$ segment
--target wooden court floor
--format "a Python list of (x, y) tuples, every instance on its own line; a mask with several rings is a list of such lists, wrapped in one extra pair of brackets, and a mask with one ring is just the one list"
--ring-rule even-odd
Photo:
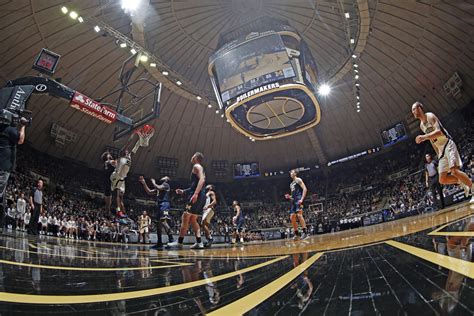
[(446, 315), (474, 315), (474, 269), (471, 240), (474, 234), (474, 206), (466, 203), (442, 211), (337, 233), (315, 236), (303, 241), (284, 240), (201, 250), (157, 251), (144, 246), (68, 240), (50, 237), (30, 238), (22, 234), (0, 234), (0, 315), (23, 314), (27, 315), (62, 314), (109, 315), (191, 315), (201, 314), (222, 315), (365, 315)]

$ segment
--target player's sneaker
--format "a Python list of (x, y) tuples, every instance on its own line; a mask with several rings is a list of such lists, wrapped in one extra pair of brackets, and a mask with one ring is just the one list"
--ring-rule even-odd
[(182, 244), (177, 242), (177, 241), (169, 243), (168, 243), (165, 248), (168, 249), (182, 249), (183, 247), (183, 245)]
[(463, 183), (460, 183), (461, 187), (463, 188), (465, 197), (469, 197), (467, 196), (471, 195), (471, 188), (467, 185)]
[(213, 240), (214, 239), (209, 239), (204, 245), (205, 248), (210, 248), (212, 246)]
[(300, 239), (299, 235), (294, 235), (293, 240), (296, 241)]
[(204, 247), (204, 246), (202, 242), (200, 243), (196, 243), (191, 246), (190, 245), (190, 249), (203, 249)]

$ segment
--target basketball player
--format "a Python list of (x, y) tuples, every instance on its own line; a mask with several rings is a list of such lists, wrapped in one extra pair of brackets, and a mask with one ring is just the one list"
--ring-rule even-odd
[(103, 160), (104, 174), (104, 181), (103, 179), (104, 187), (104, 194), (105, 206), (107, 213), (105, 214), (110, 214), (111, 203), (112, 201), (111, 180), (111, 176), (114, 171), (116, 165), (116, 161), (115, 161), (110, 153), (111, 152), (105, 151), (101, 156), (102, 162)]
[(181, 189), (176, 189), (176, 194), (181, 195), (186, 194), (188, 203), (187, 203), (186, 208), (182, 216), (182, 222), (179, 237), (177, 242), (169, 243), (166, 248), (182, 248), (184, 237), (188, 230), (190, 224), (196, 236), (196, 243), (190, 247), (193, 249), (200, 249), (204, 248), (201, 238), (200, 231), (200, 226), (196, 220), (203, 209), (206, 201), (206, 195), (204, 191), (205, 179), (205, 175), (204, 170), (201, 164), (204, 157), (202, 153), (197, 152), (191, 157), (191, 162), (193, 165), (191, 176), (191, 186), (185, 190)]
[(206, 185), (206, 203), (204, 207), (201, 225), (202, 230), (203, 230), (207, 240), (203, 247), (210, 247), (213, 242), (213, 238), (211, 235), (210, 228), (209, 228), (211, 220), (214, 215), (214, 209), (217, 202), (216, 195), (214, 191), (214, 185)]
[(24, 194), (25, 193), (21, 192), (19, 197), (17, 201), (17, 230), (23, 230), (24, 228), (24, 219), (26, 211), (26, 201), (24, 198)]
[(116, 215), (119, 217), (125, 217), (125, 209), (123, 197), (125, 192), (125, 180), (127, 176), (131, 166), (131, 152), (128, 151), (128, 149), (124, 149), (121, 154), (121, 155), (115, 163), (116, 167), (110, 177), (111, 183), (111, 191), (116, 193), (116, 198), (117, 208)]
[(302, 229), (301, 239), (305, 239), (309, 237), (307, 234), (307, 229), (305, 221), (303, 217), (303, 203), (307, 193), (307, 189), (302, 179), (297, 176), (298, 174), (297, 170), (290, 170), (290, 176), (293, 181), (291, 182), (290, 187), (291, 194), (285, 194), (285, 198), (290, 201), (290, 218), (291, 222), (294, 232), (294, 240), (297, 240), (300, 234), (299, 235), (297, 220), (301, 223)]
[(151, 224), (151, 220), (146, 211), (143, 211), (143, 213), (139, 218), (139, 243), (141, 239), (143, 243), (147, 243), (149, 239), (149, 227)]
[(243, 211), (238, 201), (234, 200), (232, 205), (234, 209), (236, 215), (234, 216), (232, 220), (234, 225), (233, 238), (232, 242), (235, 243), (237, 240), (237, 238), (240, 238), (240, 242), (243, 243), (244, 241), (243, 237), (244, 237), (243, 227), (244, 225), (244, 216)]
[(157, 198), (156, 203), (156, 212), (154, 213), (154, 217), (157, 222), (157, 244), (152, 249), (162, 250), (163, 248), (162, 235), (163, 229), (168, 236), (168, 242), (170, 243), (174, 241), (172, 233), (170, 226), (168, 222), (170, 219), (169, 214), (170, 206), (171, 208), (169, 195), (170, 193), (170, 186), (168, 182), (172, 179), (166, 176), (160, 180), (161, 184), (159, 186), (153, 178), (151, 180), (154, 189), (150, 189), (147, 185), (145, 180), (143, 176), (139, 176), (139, 181), (143, 186), (147, 194), (155, 194)]
[[(451, 137), (439, 120), (432, 112), (424, 112), (422, 103), (417, 101), (412, 106), (412, 112), (415, 118), (420, 119), (420, 129), (423, 131), (424, 135), (418, 135), (415, 139), (416, 143), (419, 144), (425, 141), (430, 141), (439, 159), (438, 164), (439, 182), (442, 184), (458, 184), (462, 186), (466, 197), (471, 196), (474, 190), (472, 181), (465, 173), (460, 170), (462, 166), (462, 161), (458, 151), (456, 145)], [(470, 202), (474, 204), (474, 196)]]

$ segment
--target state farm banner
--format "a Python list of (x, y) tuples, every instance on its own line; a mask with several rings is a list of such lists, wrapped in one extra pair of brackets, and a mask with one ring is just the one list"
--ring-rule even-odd
[(113, 110), (86, 96), (76, 91), (71, 101), (70, 106), (82, 112), (100, 120), (106, 123), (111, 124), (117, 120), (117, 113)]

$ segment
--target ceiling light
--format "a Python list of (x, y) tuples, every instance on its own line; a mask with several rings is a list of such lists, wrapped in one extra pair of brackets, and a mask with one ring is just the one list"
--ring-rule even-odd
[(127, 46), (127, 44), (123, 42), (122, 43), (121, 42), (119, 46), (122, 48), (126, 48)]
[(137, 52), (133, 47), (130, 51), (134, 56)]
[(345, 16), (347, 20), (348, 18), (349, 20), (350, 16), (349, 12), (345, 12)]
[(210, 104), (208, 104), (208, 108), (212, 108), (212, 105)]
[(356, 64), (352, 65), (356, 68), (358, 68), (358, 64)]
[(140, 61), (145, 62), (149, 61), (148, 60), (148, 56), (146, 55), (141, 55), (140, 57)]
[(360, 107), (358, 110), (357, 108), (357, 112), (360, 112), (361, 111)]
[(216, 114), (219, 114), (219, 110), (216, 110)]
[(181, 87), (182, 83), (181, 81), (177, 81), (176, 83), (179, 87), (180, 85)]
[(360, 109), (360, 105), (357, 105), (357, 108)]
[(255, 142), (255, 139), (252, 138), (251, 141), (254, 142)]
[(356, 59), (357, 57), (358, 56), (354, 54), (353, 53), (352, 58)]
[(358, 87), (361, 85), (358, 83), (356, 83), (355, 86)]
[(96, 32), (100, 32), (101, 29), (100, 28), (97, 24), (94, 28), (94, 29)]
[(196, 96), (197, 100), (201, 100), (202, 98), (200, 96)]
[(358, 96), (356, 96), (357, 100), (359, 100), (361, 98)]
[(154, 67), (155, 68), (156, 67), (156, 63), (150, 63), (150, 67)]
[(169, 75), (169, 72), (167, 71), (162, 71), (162, 74), (165, 76)]
[(359, 75), (355, 75), (355, 77), (354, 77), (356, 80), (359, 79)]
[(224, 118), (224, 114), (221, 114), (221, 118)]
[(78, 18), (78, 14), (74, 11), (71, 11), (69, 15), (73, 20), (74, 18), (74, 20)]
[(353, 72), (358, 73), (358, 70), (356, 69), (353, 70), (355, 71)]
[(353, 38), (351, 38), (350, 41), (351, 44), (354, 44), (355, 43), (355, 39)]
[(358, 105), (360, 105), (360, 102), (355, 103)]
[(137, 9), (141, 1), (142, 0), (122, 0), (121, 2), (121, 6), (123, 10), (128, 11), (133, 11)]
[(61, 11), (65, 14), (69, 13), (68, 12), (68, 11), (67, 7), (63, 6), (61, 9)]
[(226, 119), (226, 122), (229, 123), (230, 123), (229, 119)]
[(330, 86), (326, 84), (323, 84), (319, 87), (318, 92), (319, 94), (323, 96), (327, 96), (331, 91), (331, 87)]
[(79, 15), (78, 20), (79, 23), (83, 23), (84, 21), (84, 19), (80, 16)]

